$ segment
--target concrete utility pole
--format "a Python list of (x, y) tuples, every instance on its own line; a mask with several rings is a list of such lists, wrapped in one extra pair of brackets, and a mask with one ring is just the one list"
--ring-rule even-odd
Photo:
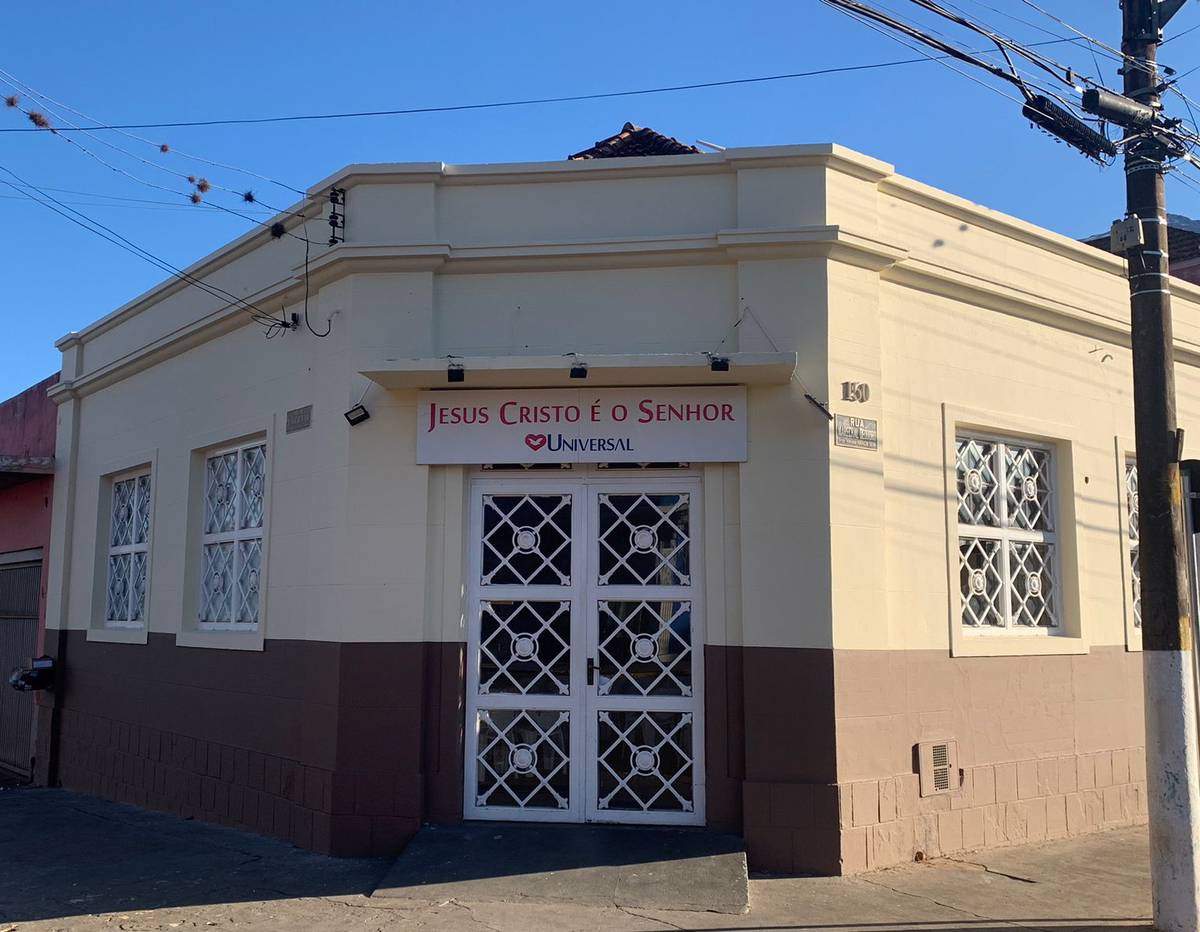
[[(1143, 242), (1126, 252), (1129, 271), (1139, 503), (1139, 543), (1148, 797), (1154, 920), (1161, 932), (1197, 932), (1200, 928), (1200, 786), (1191, 609), (1179, 463), (1181, 437), (1177, 431), (1164, 179), (1167, 146), (1152, 132), (1126, 146), (1127, 214), (1140, 218)], [(1124, 96), (1159, 111), (1161, 91), (1156, 60), (1161, 27), (1181, 3), (1152, 0), (1123, 0)]]

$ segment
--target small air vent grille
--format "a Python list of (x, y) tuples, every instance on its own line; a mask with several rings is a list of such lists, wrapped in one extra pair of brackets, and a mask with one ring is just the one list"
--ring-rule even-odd
[(926, 742), (918, 745), (918, 757), (921, 797), (956, 792), (960, 784), (957, 756), (957, 744), (953, 741)]
[(287, 411), (286, 418), (285, 432), (289, 434), (311, 427), (312, 419), (312, 404)]

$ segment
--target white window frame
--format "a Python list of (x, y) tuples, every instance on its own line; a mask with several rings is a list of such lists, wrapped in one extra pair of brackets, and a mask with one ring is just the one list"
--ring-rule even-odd
[(1115, 480), (1117, 493), (1120, 567), (1124, 613), (1125, 645), (1128, 651), (1140, 651), (1142, 647), (1142, 632), (1140, 618), (1140, 574), (1135, 571), (1134, 559), (1138, 552), (1140, 543), (1136, 534), (1131, 532), (1131, 517), (1128, 481), (1130, 465), (1136, 469), (1135, 443), (1132, 436), (1117, 435), (1115, 439)]
[[(1054, 444), (1007, 434), (960, 427), (953, 432), (953, 448), (956, 454), (952, 466), (954, 481), (952, 506), (957, 517), (959, 508), (957, 485), (957, 448), (960, 440), (975, 440), (995, 445), (993, 467), (997, 485), (996, 500), (997, 526), (956, 522), (957, 534), (954, 545), (957, 560), (961, 560), (961, 542), (963, 538), (998, 541), (1000, 546), (1001, 606), (1002, 625), (971, 625), (965, 621), (961, 590), (958, 601), (958, 623), (964, 636), (972, 638), (1019, 637), (1054, 637), (1067, 635), (1064, 620), (1065, 599), (1063, 589), (1062, 552), (1058, 533), (1062, 523), (1059, 504), (1057, 451)], [(1050, 570), (1052, 587), (1053, 624), (1049, 626), (1016, 625), (1013, 620), (1011, 550), (1013, 543), (1043, 544), (1051, 548)], [(1008, 518), (1008, 478), (1005, 470), (1006, 450), (1010, 447), (1037, 450), (1048, 454), (1046, 511), (1050, 518), (1050, 530), (1028, 530), (1010, 525)]]
[[(113, 630), (139, 630), (145, 628), (148, 603), (151, 540), (153, 535), (153, 480), (151, 471), (147, 466), (127, 471), (111, 477), (104, 567), (103, 627)], [(108, 593), (111, 585), (113, 557), (129, 556), (130, 560), (130, 574), (127, 581), (126, 604), (126, 617), (121, 619), (110, 619)], [(117, 489), (123, 483), (133, 483), (133, 497), (130, 502), (134, 513), (130, 543), (120, 545), (114, 544), (113, 537), (118, 517), (114, 513), (117, 501)], [(132, 619), (133, 593), (133, 562), (138, 554), (143, 554), (145, 583), (142, 588), (142, 605), (139, 619)], [(145, 497), (146, 519), (146, 529), (145, 540), (136, 541), (136, 515), (141, 494), (139, 481), (142, 477), (146, 479)]]
[(1127, 567), (1130, 585), (1130, 612), (1132, 625), (1140, 631), (1142, 623), (1141, 616), (1140, 567), (1139, 563), (1140, 551), (1140, 501), (1135, 501), (1136, 492), (1132, 491), (1130, 480), (1132, 475), (1132, 488), (1136, 489), (1138, 481), (1136, 458), (1133, 454), (1127, 454), (1122, 465), (1122, 492)]
[[(199, 576), (196, 603), (196, 630), (203, 632), (258, 632), (262, 623), (265, 589), (267, 523), (268, 518), (269, 446), (268, 438), (260, 436), (243, 442), (205, 451), (202, 458), (200, 498), (200, 544), (198, 556)], [(239, 608), (237, 591), (231, 595), (230, 620), (206, 620), (202, 616), (204, 602), (205, 570), (204, 552), (210, 545), (233, 544), (233, 562), (230, 576), (235, 587), (239, 583), (242, 558), (242, 544), (248, 541), (259, 541), (259, 567), (257, 585), (257, 608), (255, 621), (238, 621), (233, 618)], [(231, 454), (236, 455), (234, 529), (227, 531), (206, 532), (208, 462)], [(244, 473), (245, 451), (262, 447), (264, 461), (261, 522), (256, 526), (242, 528), (243, 506), (242, 488)]]

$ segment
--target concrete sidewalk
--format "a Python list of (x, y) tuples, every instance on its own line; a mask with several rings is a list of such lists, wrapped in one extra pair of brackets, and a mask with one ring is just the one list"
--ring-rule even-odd
[(752, 878), (749, 912), (743, 915), (528, 901), (518, 874), (477, 901), (371, 897), (390, 864), (386, 861), (328, 859), (272, 840), (54, 790), (8, 789), (0, 791), (0, 932), (66, 930), (162, 930), (218, 928), (284, 930), (491, 930), (495, 932), (566, 932), (573, 929), (654, 932), (661, 930), (811, 930), (815, 932), (1000, 932), (1004, 930), (1149, 930), (1148, 861), (1144, 828), (911, 865), (855, 878)]

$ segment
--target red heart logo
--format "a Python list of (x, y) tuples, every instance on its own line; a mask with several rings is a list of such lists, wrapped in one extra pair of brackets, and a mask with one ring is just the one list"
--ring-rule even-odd
[(546, 445), (548, 437), (544, 434), (527, 434), (524, 439), (525, 442), (530, 449), (536, 452)]

